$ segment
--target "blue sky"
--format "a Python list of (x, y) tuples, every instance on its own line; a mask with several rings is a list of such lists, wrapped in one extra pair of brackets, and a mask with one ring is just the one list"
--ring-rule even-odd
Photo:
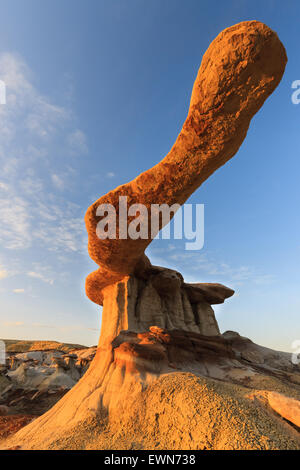
[(221, 330), (235, 330), (261, 344), (284, 350), (291, 350), (291, 343), (300, 338), (299, 257), (300, 252), (299, 189), (300, 105), (291, 104), (292, 82), (300, 78), (299, 58), (300, 4), (296, 0), (276, 1), (136, 0), (15, 0), (10, 2), (0, 1), (0, 77), (7, 85), (7, 104), (0, 107), (0, 338), (49, 339), (90, 344), (97, 344), (102, 310), (87, 299), (84, 292), (84, 279), (96, 266), (87, 255), (87, 240), (83, 218), (87, 207), (97, 198), (157, 163), (170, 149), (185, 119), (193, 83), (203, 54), (212, 40), (222, 29), (244, 20), (260, 19), (276, 31), (286, 47), (289, 60), (285, 75), (279, 87), (254, 119), (244, 143), (236, 156), (198, 189), (188, 202), (205, 204), (205, 246), (200, 252), (185, 252), (183, 241), (155, 240), (147, 252), (152, 262), (182, 271), (187, 281), (221, 282), (236, 289), (236, 295), (216, 310)]

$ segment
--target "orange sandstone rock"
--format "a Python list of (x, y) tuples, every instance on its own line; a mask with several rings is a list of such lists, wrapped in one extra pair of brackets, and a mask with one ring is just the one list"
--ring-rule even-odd
[(118, 217), (118, 208), (119, 196), (127, 196), (129, 205), (140, 202), (147, 207), (149, 215), (151, 204), (183, 204), (194, 191), (215, 171), (235, 155), (246, 136), (251, 119), (280, 82), (287, 60), (285, 50), (276, 33), (259, 21), (246, 21), (226, 29), (212, 42), (204, 56), (193, 88), (188, 116), (176, 141), (169, 153), (162, 161), (127, 184), (123, 184), (99, 199), (89, 207), (85, 218), (89, 239), (88, 245), (91, 258), (101, 267), (88, 276), (86, 282), (86, 291), (89, 298), (96, 303), (102, 304), (103, 299), (102, 288), (121, 280), (125, 276), (134, 273), (137, 268), (140, 272), (149, 267), (149, 262), (144, 255), (144, 251), (151, 241), (151, 238), (133, 240), (129, 238), (124, 240), (118, 238), (101, 240), (96, 236), (96, 226), (100, 219), (96, 214), (97, 207), (101, 204), (110, 203), (116, 208)]
[(299, 428), (300, 428), (300, 401), (283, 395), (275, 392), (269, 392), (267, 396), (268, 402), (272, 409), (284, 418)]

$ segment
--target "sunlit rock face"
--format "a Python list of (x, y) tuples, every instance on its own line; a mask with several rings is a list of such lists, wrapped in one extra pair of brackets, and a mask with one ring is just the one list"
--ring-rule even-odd
[(103, 290), (104, 299), (103, 304), (103, 318), (101, 334), (101, 342), (105, 338), (110, 341), (122, 330), (128, 330), (134, 332), (147, 332), (151, 326), (156, 326), (170, 330), (179, 330), (188, 331), (210, 336), (220, 335), (219, 328), (211, 304), (223, 303), (225, 299), (233, 295), (234, 291), (220, 284), (185, 284), (182, 275), (176, 271), (156, 266), (152, 266), (144, 277), (126, 276), (122, 280)]
[[(153, 233), (145, 238), (132, 239), (126, 225), (133, 219), (127, 216), (124, 222), (119, 202), (120, 198), (126, 197), (127, 205), (142, 204), (147, 209), (143, 216), (150, 228), (153, 204), (182, 205), (197, 188), (215, 171), (235, 155), (246, 136), (251, 119), (280, 82), (287, 60), (285, 49), (275, 33), (265, 25), (257, 21), (247, 21), (226, 29), (213, 41), (204, 55), (193, 87), (189, 111), (181, 131), (169, 153), (156, 165), (138, 176), (130, 182), (120, 186), (103, 196), (88, 208), (85, 218), (88, 235), (88, 248), (91, 257), (100, 267), (88, 276), (86, 282), (86, 293), (91, 300), (102, 306), (104, 302), (102, 337), (104, 339), (104, 328), (115, 336), (122, 330), (133, 327), (134, 331), (145, 330), (152, 324), (172, 329), (177, 327), (190, 331), (200, 331), (206, 334), (218, 334), (218, 329), (208, 300), (191, 303), (186, 295), (188, 291), (180, 288), (180, 274), (177, 280), (173, 275), (167, 279), (165, 269), (163, 285), (168, 285), (173, 294), (159, 292), (159, 275), (156, 282), (151, 276), (153, 267), (144, 252), (152, 240)], [(116, 238), (100, 239), (97, 234), (97, 226), (101, 218), (96, 210), (104, 204), (109, 204), (115, 209), (116, 229)], [(116, 300), (116, 295), (121, 298), (130, 291), (132, 296), (123, 300), (123, 308)], [(157, 231), (163, 227), (164, 221), (160, 218)], [(132, 313), (132, 302), (136, 304)]]
[[(287, 61), (285, 49), (275, 33), (265, 25), (256, 21), (248, 21), (233, 26), (221, 32), (211, 44), (204, 55), (192, 92), (189, 111), (181, 131), (169, 153), (156, 165), (138, 176), (133, 180), (116, 188), (100, 198), (87, 209), (85, 220), (89, 238), (88, 247), (91, 258), (99, 265), (99, 269), (88, 276), (86, 283), (86, 293), (92, 301), (102, 305), (103, 300), (102, 289), (137, 271), (142, 272), (149, 267), (149, 262), (144, 255), (145, 248), (151, 243), (151, 238), (134, 240), (129, 237), (125, 239), (119, 239), (119, 197), (127, 197), (129, 207), (138, 202), (146, 207), (150, 218), (151, 204), (183, 204), (196, 189), (215, 171), (235, 155), (246, 136), (251, 119), (280, 82)], [(96, 231), (98, 222), (97, 209), (101, 204), (110, 204), (115, 207), (117, 216), (117, 228), (116, 239), (99, 240)]]

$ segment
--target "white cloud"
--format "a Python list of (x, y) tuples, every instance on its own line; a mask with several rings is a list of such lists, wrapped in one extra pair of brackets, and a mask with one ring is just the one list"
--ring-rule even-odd
[(55, 174), (52, 174), (51, 177), (53, 183), (56, 188), (60, 190), (63, 190), (65, 186), (63, 179), (59, 175)]
[[(78, 214), (78, 208), (67, 204), (64, 210), (61, 209), (57, 206), (50, 205), (47, 207), (41, 208), (41, 220), (39, 226), (35, 232), (35, 238), (41, 242), (48, 251), (86, 252), (86, 236), (83, 217), (74, 217), (74, 214)], [(49, 223), (48, 217), (53, 217), (53, 222)]]
[(44, 274), (40, 272), (31, 271), (27, 273), (28, 276), (34, 278), (38, 279), (46, 283), (50, 283), (48, 284), (53, 285), (54, 281), (53, 279), (47, 278)]
[(223, 262), (215, 258), (204, 253), (194, 253), (188, 252), (177, 247), (175, 253), (175, 245), (169, 245), (167, 249), (161, 248), (154, 248), (150, 251), (158, 259), (155, 261), (165, 265), (169, 263), (173, 264), (174, 268), (185, 274), (185, 278), (186, 282), (222, 282), (229, 285), (238, 286), (247, 283), (251, 283), (262, 286), (276, 282), (275, 276), (267, 274), (260, 273), (258, 269), (252, 266), (234, 266)]
[(172, 244), (169, 244), (167, 248), (169, 250), (167, 251), (172, 251), (176, 250), (176, 246)]
[(18, 289), (14, 289), (13, 292), (18, 294), (26, 292), (25, 291), (25, 289), (21, 288), (16, 288)]
[(8, 277), (8, 273), (6, 269), (5, 269), (0, 266), (0, 280), (5, 278)]
[(263, 275), (256, 276), (255, 280), (254, 278), (254, 283), (261, 286), (273, 284), (276, 280), (276, 278), (274, 275), (270, 275), (267, 274)]
[(28, 195), (36, 195), (40, 194), (44, 190), (44, 186), (42, 180), (35, 175), (29, 175), (23, 179), (20, 183), (20, 185), (24, 192)]
[(0, 190), (4, 191), (8, 191), (9, 188), (8, 185), (2, 182), (0, 182)]
[(20, 321), (13, 321), (9, 322), (3, 322), (4, 326), (15, 327), (24, 326), (25, 324), (24, 322)]
[(107, 178), (111, 178), (115, 177), (115, 173), (111, 172), (108, 172), (106, 175)]
[(0, 127), (3, 143), (16, 143), (20, 134), (29, 133), (27, 143), (31, 137), (43, 140), (49, 137), (57, 131), (58, 126), (62, 125), (68, 118), (68, 110), (52, 104), (48, 99), (40, 94), (33, 84), (32, 74), (29, 68), (20, 57), (9, 53), (5, 53), (0, 56), (0, 69), (1, 79), (5, 82), (7, 94), (6, 104), (0, 107), (1, 122)]
[(0, 79), (5, 82), (7, 91), (7, 104), (0, 107), (0, 165), (1, 171), (0, 194), (0, 246), (4, 249), (17, 250), (35, 247), (40, 243), (49, 251), (82, 251), (84, 246), (85, 228), (80, 208), (57, 195), (57, 189), (66, 191), (73, 184), (76, 170), (69, 166), (65, 157), (71, 150), (84, 153), (88, 150), (85, 134), (75, 125), (72, 110), (55, 104), (41, 93), (34, 84), (33, 73), (20, 57), (9, 53), (0, 55)]
[(81, 130), (77, 129), (74, 132), (70, 133), (67, 137), (67, 144), (69, 147), (70, 152), (74, 155), (85, 154), (88, 152), (88, 148), (85, 135)]
[(0, 229), (0, 239), (4, 247), (11, 249), (26, 248), (30, 246), (32, 237), (30, 226), (30, 219), (32, 218), (32, 214), (30, 214), (29, 205), (26, 200), (11, 193), (9, 198), (0, 198), (0, 218), (1, 222)]

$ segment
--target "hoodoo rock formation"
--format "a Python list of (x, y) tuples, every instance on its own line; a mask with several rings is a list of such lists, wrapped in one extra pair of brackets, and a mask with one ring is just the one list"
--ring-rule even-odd
[[(85, 219), (89, 240), (88, 246), (90, 257), (101, 267), (88, 276), (86, 282), (86, 293), (93, 302), (104, 306), (101, 336), (102, 343), (105, 337), (110, 341), (122, 330), (140, 331), (153, 324), (171, 329), (176, 328), (208, 334), (217, 334), (218, 330), (209, 301), (204, 296), (202, 304), (192, 310), (186, 295), (191, 289), (179, 291), (180, 275), (169, 272), (168, 279), (164, 283), (171, 291), (173, 286), (175, 297), (171, 295), (171, 305), (161, 301), (161, 297), (153, 285), (155, 269), (143, 252), (157, 233), (151, 233), (147, 238), (134, 239), (118, 230), (124, 225), (118, 198), (126, 196), (128, 206), (143, 204), (147, 210), (149, 232), (154, 204), (182, 205), (195, 190), (216, 170), (234, 156), (245, 138), (251, 119), (280, 82), (287, 60), (285, 50), (275, 33), (262, 23), (253, 21), (238, 24), (223, 31), (211, 44), (204, 56), (193, 88), (188, 115), (179, 136), (167, 156), (159, 163), (130, 182), (120, 186), (102, 197), (89, 207)], [(106, 204), (114, 206), (116, 213), (116, 238), (99, 239), (96, 228), (100, 218), (97, 214), (98, 206)], [(160, 278), (167, 278), (166, 270), (157, 277), (156, 286), (160, 285)], [(163, 221), (160, 217), (157, 232), (163, 227)], [(141, 280), (146, 279), (146, 286), (140, 290)], [(208, 287), (213, 297), (214, 286)], [(230, 289), (222, 300), (229, 296)], [(148, 304), (151, 297), (152, 309)]]
[[(151, 243), (151, 238), (134, 240), (127, 237), (123, 239), (119, 237), (118, 222), (116, 239), (99, 240), (96, 229), (99, 219), (96, 209), (102, 204), (114, 205), (119, 219), (119, 197), (127, 197), (128, 206), (138, 203), (146, 207), (150, 218), (152, 204), (183, 204), (194, 191), (214, 172), (236, 154), (246, 135), (251, 119), (280, 82), (287, 60), (285, 50), (276, 34), (265, 25), (256, 21), (239, 23), (225, 30), (212, 42), (204, 56), (193, 88), (188, 115), (181, 131), (169, 153), (162, 161), (130, 182), (120, 186), (102, 197), (89, 207), (85, 218), (89, 239), (89, 255), (101, 267), (87, 278), (86, 289), (88, 297), (94, 302), (102, 304), (104, 288), (119, 281), (125, 276), (136, 272), (141, 273), (149, 267), (149, 262), (144, 255), (145, 248)], [(161, 222), (157, 232), (163, 227)]]
[[(88, 276), (86, 283), (87, 296), (94, 302), (103, 306), (101, 334), (96, 356), (84, 376), (52, 409), (15, 435), (6, 445), (27, 448), (87, 448), (87, 440), (77, 441), (92, 428), (88, 443), (101, 429), (102, 441), (93, 448), (149, 448), (163, 445), (169, 449), (192, 448), (239, 448), (241, 441), (253, 448), (293, 447), (300, 446), (296, 431), (291, 430), (289, 437), (262, 403), (253, 415), (260, 416), (261, 422), (267, 423), (268, 429), (261, 429), (251, 422), (251, 408), (255, 400), (234, 384), (259, 383), (259, 374), (263, 368), (264, 377), (270, 377), (270, 367), (259, 365), (255, 358), (256, 351), (243, 341), (237, 341), (236, 336), (221, 335), (211, 305), (223, 302), (235, 292), (219, 284), (186, 284), (179, 272), (152, 265), (143, 252), (164, 224), (161, 216), (155, 233), (148, 232), (148, 237), (134, 239), (121, 231), (122, 221), (119, 197), (127, 197), (127, 205), (143, 204), (147, 210), (142, 216), (150, 228), (150, 214), (154, 204), (182, 205), (197, 188), (215, 171), (235, 155), (246, 136), (251, 119), (278, 85), (283, 75), (287, 59), (284, 47), (274, 31), (258, 21), (248, 21), (233, 26), (220, 33), (205, 53), (193, 88), (188, 116), (176, 141), (169, 153), (162, 161), (130, 182), (120, 186), (97, 200), (87, 211), (85, 220), (89, 238), (89, 255), (100, 267)], [(115, 208), (116, 220), (116, 238), (98, 238), (97, 227), (100, 218), (97, 209), (104, 204), (109, 204)], [(234, 429), (238, 438), (222, 436), (221, 423), (224, 431)], [(111, 431), (114, 440), (105, 445), (105, 437)], [(213, 434), (207, 429), (208, 421), (216, 428)], [(252, 438), (241, 437), (247, 428)], [(300, 397), (296, 392), (291, 392), (295, 400)], [(275, 376), (282, 377), (282, 371)]]
[(220, 331), (211, 305), (223, 303), (225, 299), (233, 295), (234, 291), (220, 284), (189, 284), (185, 283), (181, 274), (173, 270), (156, 266), (149, 266), (140, 278), (135, 275), (127, 275), (121, 280), (103, 289), (104, 296), (100, 345), (111, 342), (122, 330), (128, 330), (134, 332), (147, 332), (151, 326), (156, 326), (170, 330), (183, 330), (210, 336), (219, 335)]

